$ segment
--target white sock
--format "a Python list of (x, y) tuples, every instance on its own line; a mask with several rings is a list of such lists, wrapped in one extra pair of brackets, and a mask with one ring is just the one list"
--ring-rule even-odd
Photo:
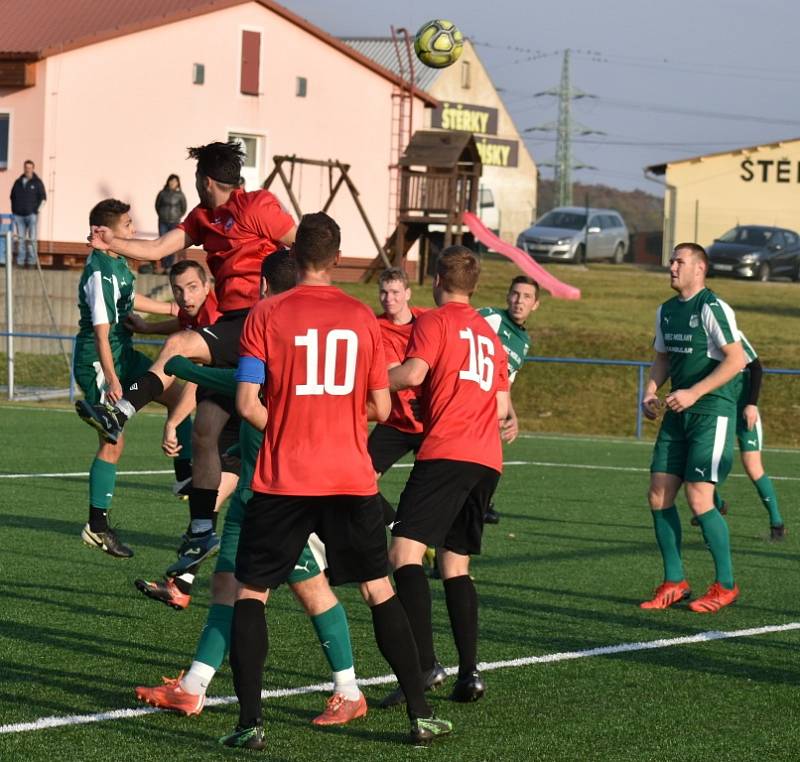
[(186, 573), (179, 575), (178, 579), (190, 585), (192, 585), (195, 579), (195, 575), (191, 573)]
[(204, 534), (213, 530), (213, 523), (211, 519), (192, 519), (190, 529), (191, 534), (196, 535)]
[(205, 695), (207, 688), (214, 676), (216, 671), (214, 667), (197, 661), (193, 661), (188, 673), (185, 674), (180, 683), (182, 690), (191, 695)]
[(131, 418), (136, 414), (136, 410), (132, 404), (127, 399), (121, 398), (115, 405), (116, 408), (125, 415), (127, 419)]
[(361, 692), (356, 682), (356, 678), (354, 668), (351, 668), (332, 673), (334, 685), (334, 692), (342, 694), (347, 700), (353, 701), (358, 700)]

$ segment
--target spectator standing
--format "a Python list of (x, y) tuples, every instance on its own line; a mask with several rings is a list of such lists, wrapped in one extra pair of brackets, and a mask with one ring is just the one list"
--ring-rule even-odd
[(33, 160), (25, 160), (23, 167), (23, 173), (14, 183), (10, 195), (15, 237), (17, 242), (17, 266), (35, 266), (38, 259), (37, 230), (38, 213), (42, 204), (46, 199), (46, 191), (43, 183), (34, 170), (35, 166)]
[[(158, 217), (158, 223), (159, 237), (176, 228), (183, 218), (187, 210), (187, 200), (181, 189), (179, 176), (175, 174), (170, 174), (164, 186), (159, 192), (156, 198), (155, 207)], [(170, 255), (159, 261), (163, 272), (168, 272), (175, 259), (175, 255)]]

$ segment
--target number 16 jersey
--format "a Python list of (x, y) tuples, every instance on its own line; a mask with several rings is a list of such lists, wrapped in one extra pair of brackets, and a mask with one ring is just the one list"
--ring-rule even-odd
[(489, 324), (468, 303), (450, 302), (440, 308), (426, 312), (415, 321), (405, 358), (419, 358), (428, 364), (429, 371), (422, 386), (421, 398), (425, 436), (416, 460), (445, 459), (478, 463), (502, 472), (502, 451), (497, 414), (496, 393), (509, 390), (506, 353)]
[(302, 496), (347, 495), (371, 495), (377, 492), (376, 480), (367, 448), (367, 392), (388, 388), (388, 376), (380, 328), (372, 310), (333, 286), (299, 286), (278, 296), (257, 303), (246, 320), (240, 343), (240, 370), (258, 360), (265, 365), (264, 398), (268, 413), (267, 428), (252, 482), (253, 492)]

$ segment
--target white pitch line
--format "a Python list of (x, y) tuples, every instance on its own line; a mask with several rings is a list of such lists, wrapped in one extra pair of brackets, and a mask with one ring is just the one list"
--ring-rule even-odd
[[(800, 630), (800, 622), (792, 622), (787, 624), (766, 626), (730, 631), (708, 631), (688, 636), (603, 646), (576, 651), (555, 653), (500, 661), (479, 663), (477, 668), (483, 672), (580, 659), (651, 650), (731, 639)], [(31, 722), (0, 725), (0, 734), (18, 733), (67, 726), (81, 725), (119, 719), (125, 719), (143, 716), (162, 711), (152, 707), (143, 707), (107, 711), (93, 714), (43, 717)], [(332, 683), (318, 683), (299, 687), (262, 691), (262, 699), (281, 698), (317, 692), (331, 692)], [(360, 686), (370, 686), (395, 682), (396, 677), (392, 674), (357, 680)], [(206, 701), (206, 706), (230, 705), (237, 702), (236, 696), (212, 697)], [(457, 667), (447, 667), (446, 672), (451, 675), (457, 673)]]
[[(552, 468), (565, 468), (583, 470), (598, 470), (629, 473), (649, 473), (649, 468), (602, 465), (513, 460), (514, 461), (504, 461), (503, 466), (532, 466)], [(89, 472), (66, 472), (62, 473), (34, 473), (0, 474), (0, 479), (63, 478), (72, 477), (89, 477)], [(117, 476), (158, 475), (173, 474), (171, 470), (164, 470), (118, 471)], [(784, 481), (800, 481), (800, 477), (770, 475), (771, 480)], [(414, 463), (398, 463), (391, 467), (397, 469), (408, 469), (413, 467)], [(747, 478), (746, 474), (730, 474), (730, 478)]]

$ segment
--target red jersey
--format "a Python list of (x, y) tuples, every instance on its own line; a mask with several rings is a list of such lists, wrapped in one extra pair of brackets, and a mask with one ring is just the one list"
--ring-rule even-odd
[(388, 388), (387, 366), (377, 319), (371, 309), (333, 286), (299, 286), (278, 296), (257, 303), (246, 320), (240, 343), (240, 369), (253, 358), (265, 364), (264, 398), (268, 411), (267, 427), (252, 482), (252, 490), (264, 493), (309, 496), (336, 495), (371, 495), (377, 492), (375, 474), (367, 449), (367, 392)]
[(195, 329), (212, 325), (217, 321), (221, 314), (217, 308), (217, 300), (214, 291), (209, 291), (205, 301), (197, 315), (193, 317), (188, 314), (182, 307), (179, 311), (178, 316), (179, 323), (182, 329)]
[(426, 312), (415, 321), (406, 354), (407, 358), (420, 358), (430, 366), (422, 388), (423, 425), (425, 436), (416, 460), (446, 459), (478, 463), (502, 472), (502, 452), (496, 403), (496, 392), (509, 390), (506, 354), (496, 335), (484, 318), (468, 304), (451, 302), (442, 307)]
[(195, 245), (202, 245), (207, 254), (207, 264), (215, 280), (215, 288), (220, 312), (249, 309), (258, 301), (261, 263), (264, 257), (283, 247), (279, 240), (294, 226), (294, 220), (283, 208), (275, 196), (267, 190), (246, 192), (236, 188), (225, 203), (213, 209), (196, 206), (179, 225)]
[[(394, 365), (401, 364), (405, 357), (409, 340), (416, 318), (428, 310), (423, 308), (411, 307), (412, 319), (409, 323), (398, 325), (394, 323), (385, 314), (378, 316), (386, 358), (387, 365)], [(390, 415), (384, 424), (403, 432), (417, 434), (423, 431), (422, 422), (415, 417), (411, 409), (410, 402), (419, 396), (419, 387), (391, 393), (392, 407)]]

